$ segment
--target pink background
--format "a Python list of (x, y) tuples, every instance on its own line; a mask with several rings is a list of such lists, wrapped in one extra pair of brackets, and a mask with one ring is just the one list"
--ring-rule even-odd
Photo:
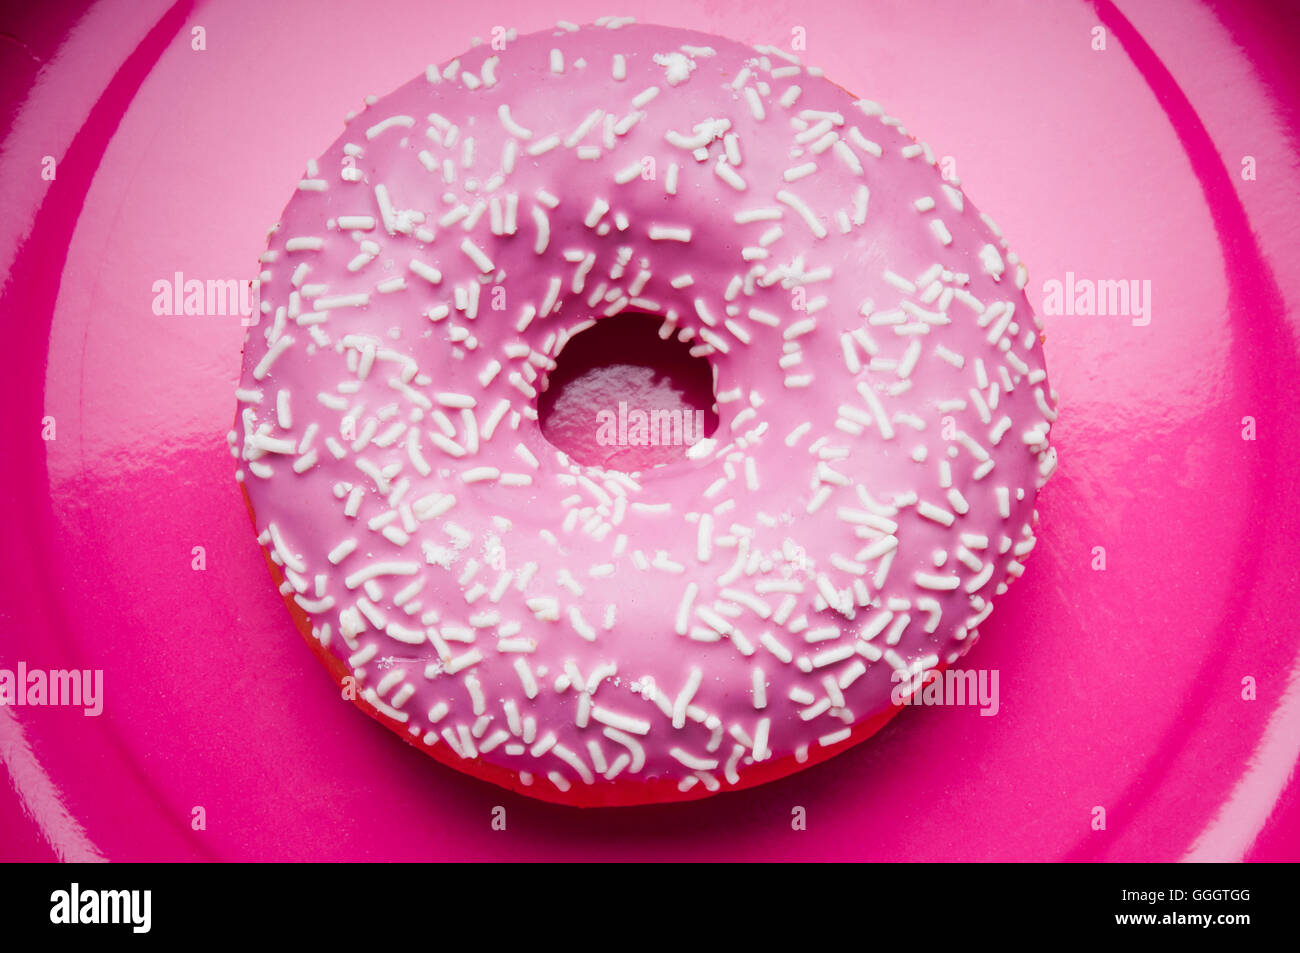
[[(1300, 749), (1300, 682), (1297, 678), (1297, 299), (1300, 295), (1296, 20), (1265, 3), (806, 2), (455, 3), (247, 3), (102, 2), (82, 11), (3, 13), (0, 80), (5, 95), (0, 160), (2, 315), (6, 351), (0, 507), (0, 668), (103, 668), (107, 700), (101, 718), (62, 708), (0, 708), (0, 859), (1182, 859), (1300, 858), (1300, 801), (1293, 775)], [(305, 163), (338, 135), (343, 114), (503, 25), (527, 31), (613, 12), (782, 45), (803, 25), (810, 60), (847, 89), (878, 100), (956, 166), (970, 196), (997, 219), (1030, 269), (1029, 298), (1040, 307), (1044, 281), (1065, 276), (1151, 280), (1153, 320), (1047, 316), (1049, 368), (1064, 409), (1053, 433), (1063, 464), (1041, 499), (1042, 537), (1025, 577), (1000, 604), (968, 664), (1001, 671), (1001, 713), (988, 719), (969, 707), (905, 712), (876, 737), (835, 760), (763, 788), (680, 806), (585, 813), (524, 800), (436, 765), (344, 702), (294, 630), (256, 548), (226, 448), (242, 331), (236, 318), (154, 316), (152, 283), (161, 277), (244, 278)], [(508, 831), (489, 828), (494, 805), (507, 807)], [(57, 440), (40, 440), (43, 416), (57, 418)], [(807, 809), (808, 830), (791, 831), (793, 807)], [(1258, 700), (1241, 700), (1242, 677), (1258, 681)], [(1107, 50), (1092, 50), (1090, 30), (1106, 26)], [(193, 26), (206, 28), (206, 51), (190, 50)], [(1106, 807), (1107, 830), (1091, 830), (1093, 806)], [(1242, 440), (1242, 417), (1255, 417), (1259, 439)], [(39, 176), (44, 155), (58, 160), (53, 183)], [(191, 570), (191, 547), (202, 545), (208, 569)], [(1106, 547), (1107, 570), (1092, 571), (1093, 547)], [(190, 829), (193, 807), (206, 809), (207, 830)], [(1240, 177), (1244, 155), (1256, 159), (1257, 180)]]

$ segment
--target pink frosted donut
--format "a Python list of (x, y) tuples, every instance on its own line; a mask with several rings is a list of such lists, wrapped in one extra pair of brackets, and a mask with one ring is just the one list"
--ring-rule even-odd
[[(1057, 462), (1047, 434), (1056, 416), (1035, 318), (1022, 291), (1027, 274), (994, 225), (939, 173), (932, 153), (871, 101), (855, 99), (786, 52), (693, 32), (608, 19), (480, 45), (372, 103), (307, 171), (262, 256), (263, 321), (247, 338), (232, 448), (257, 530), (295, 618), (348, 696), (414, 745), (460, 770), (545, 800), (590, 806), (688, 799), (781, 777), (860, 741), (894, 714), (898, 681), (959, 660), (1033, 546), (1034, 496)], [(712, 364), (719, 429), (676, 463), (635, 473), (578, 465), (543, 437), (536, 399), (568, 338), (627, 312), (650, 314)]]

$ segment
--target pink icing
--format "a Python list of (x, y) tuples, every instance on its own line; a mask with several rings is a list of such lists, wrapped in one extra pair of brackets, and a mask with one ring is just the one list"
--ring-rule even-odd
[[(930, 152), (872, 102), (854, 99), (788, 54), (690, 31), (606, 21), (484, 44), (371, 104), (307, 172), (263, 255), (263, 323), (248, 336), (233, 445), (261, 539), (335, 675), (351, 672), (365, 708), (443, 761), (546, 799), (593, 805), (698, 796), (787, 773), (853, 744), (889, 716), (895, 675), (955, 663), (1033, 545), (1033, 497), (1056, 463), (1047, 435), (1055, 413), (1021, 265), (993, 225), (940, 176)], [(536, 393), (569, 335), (620, 310), (658, 314), (713, 364), (720, 428), (681, 462), (631, 475), (576, 465), (547, 442), (536, 421)]]

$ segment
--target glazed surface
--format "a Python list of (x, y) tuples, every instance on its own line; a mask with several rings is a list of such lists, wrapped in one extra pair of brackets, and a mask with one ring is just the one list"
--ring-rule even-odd
[[(853, 742), (889, 709), (896, 676), (956, 662), (1033, 546), (1033, 496), (1056, 464), (1047, 434), (1055, 413), (1021, 267), (997, 231), (935, 167), (931, 153), (873, 103), (853, 98), (786, 54), (688, 31), (611, 22), (483, 44), (370, 105), (320, 159), (310, 164), (263, 257), (264, 321), (248, 337), (234, 445), (258, 529), (322, 652), (334, 657), (379, 716), (448, 762), (551, 799), (606, 804), (704, 794), (789, 770)], [(657, 314), (714, 366), (720, 429), (679, 464), (632, 475), (575, 465), (544, 440), (536, 420), (536, 395), (568, 336), (628, 310)]]

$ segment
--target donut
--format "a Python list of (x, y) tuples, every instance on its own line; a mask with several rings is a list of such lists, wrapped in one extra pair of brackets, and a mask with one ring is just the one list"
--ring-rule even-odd
[[(584, 807), (688, 800), (776, 779), (840, 753), (882, 727), (926, 681), (963, 657), (1035, 544), (1035, 496), (1058, 462), (1048, 438), (1057, 403), (1045, 372), (1041, 324), (1025, 297), (1026, 267), (921, 143), (876, 103), (847, 93), (787, 50), (609, 17), (522, 36), (505, 31), (348, 116), (344, 134), (306, 169), (260, 257), (261, 322), (247, 333), (230, 447), (258, 538), (296, 624), (348, 698), (411, 744), (450, 767), (534, 798)], [(630, 473), (581, 463), (546, 440), (536, 406), (567, 342), (597, 323), (645, 314), (711, 366), (718, 429), (669, 463)]]

